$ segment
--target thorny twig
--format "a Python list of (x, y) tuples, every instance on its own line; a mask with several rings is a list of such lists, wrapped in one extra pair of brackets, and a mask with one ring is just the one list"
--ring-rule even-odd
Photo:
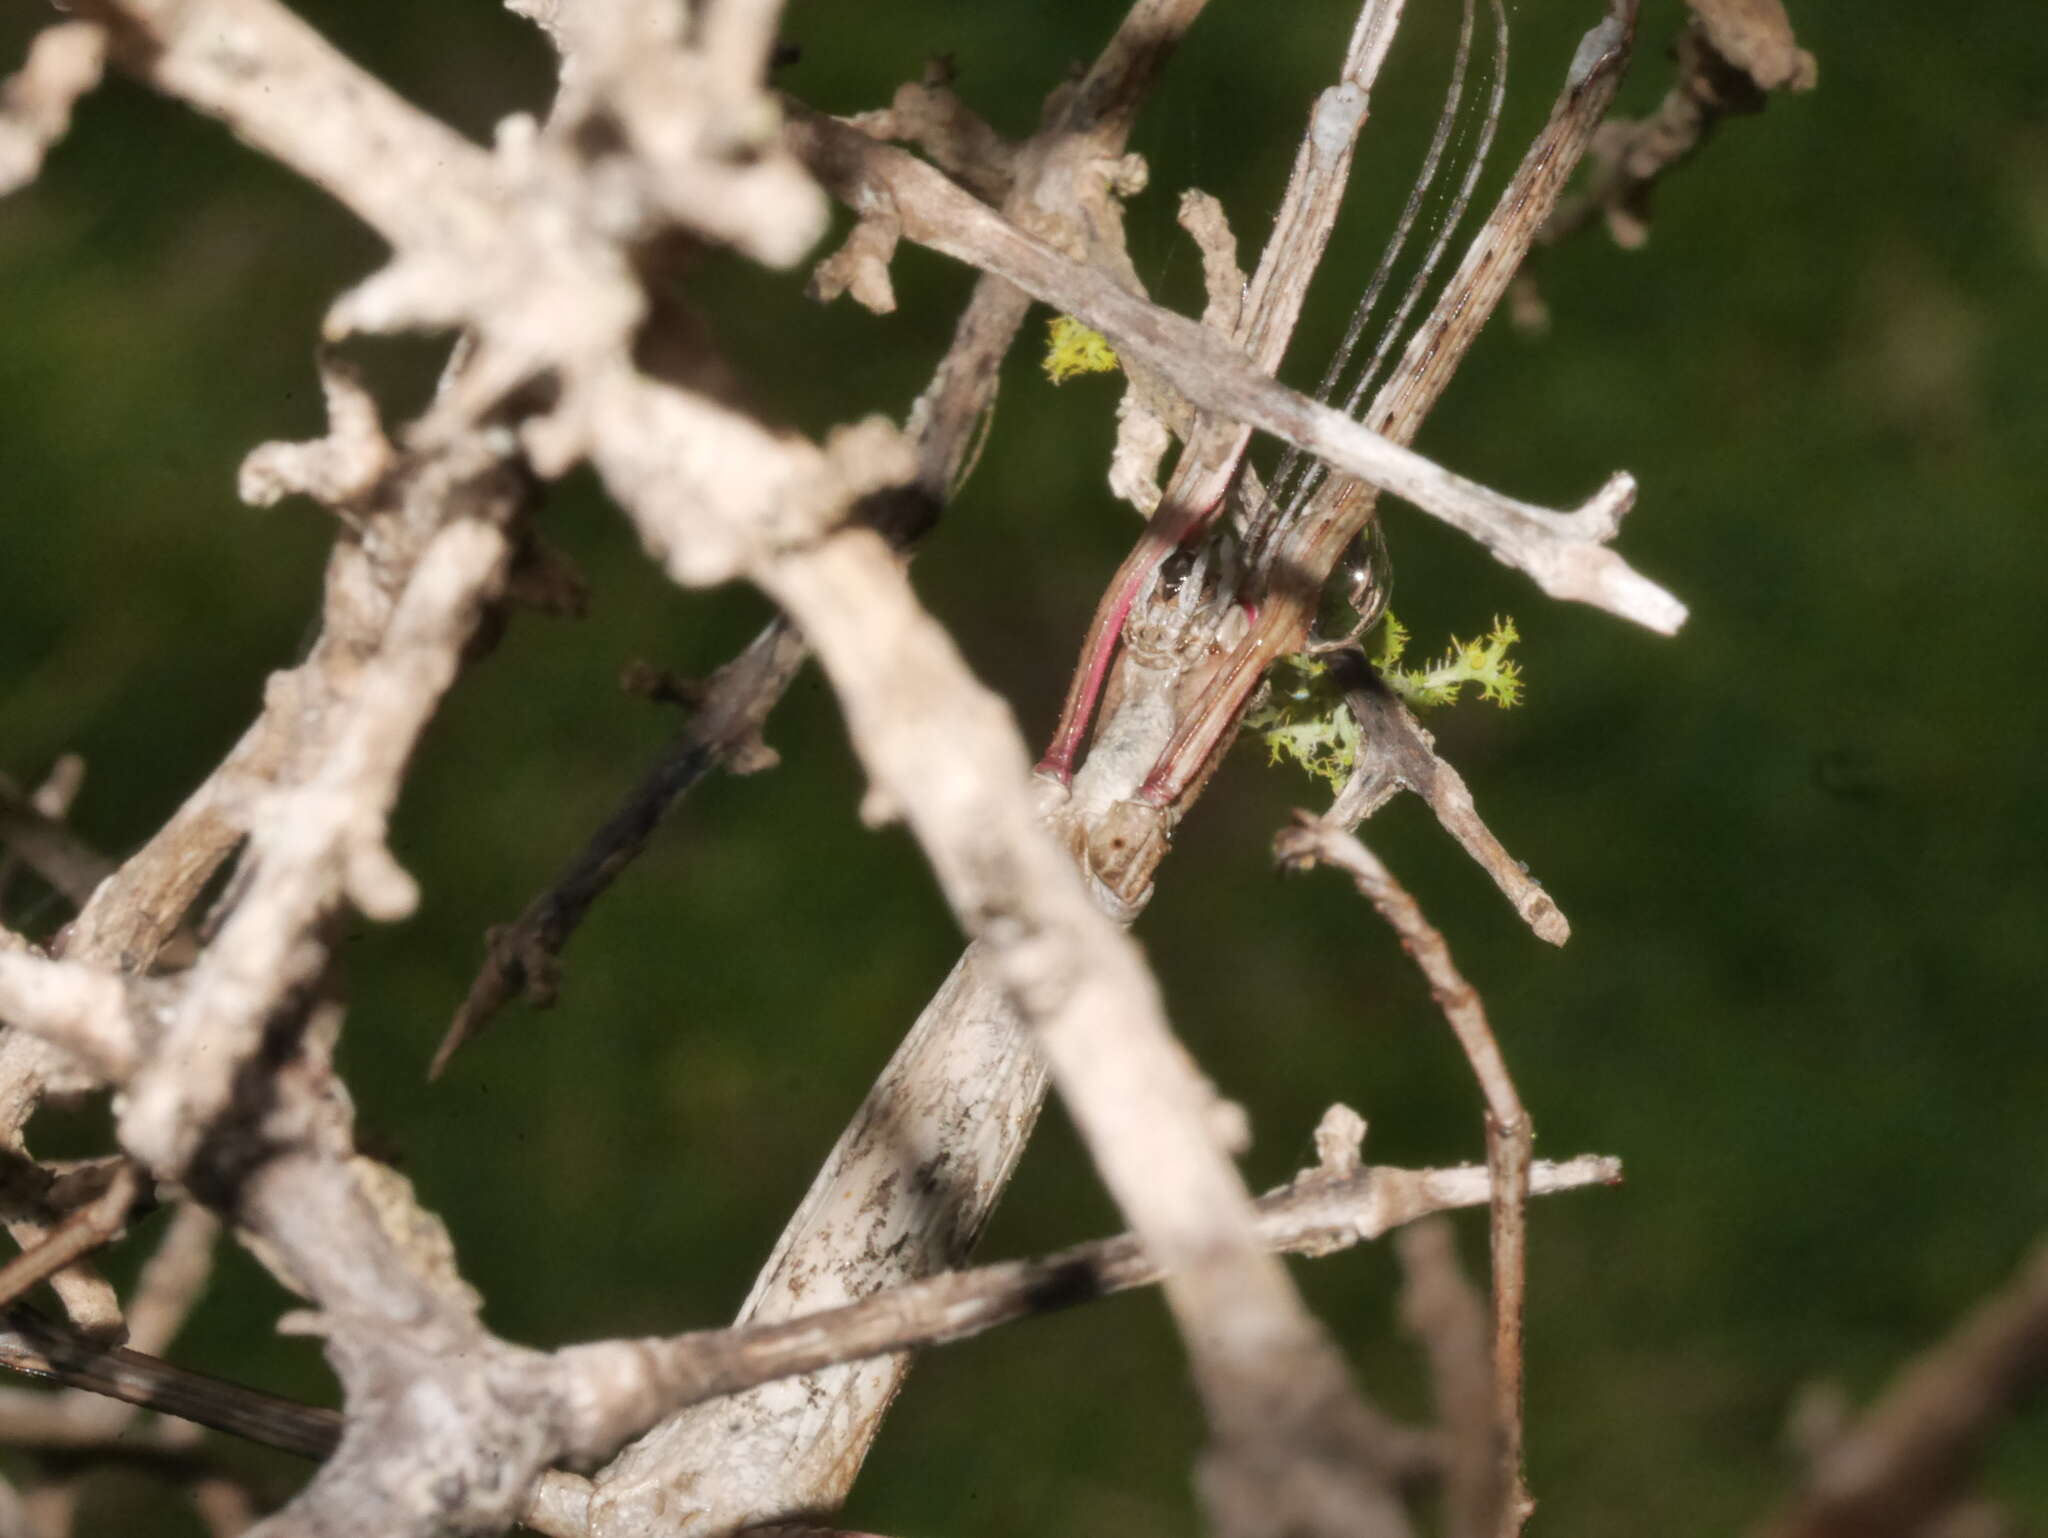
[[(1618, 87), (1634, 28), (1636, 0), (1614, 0), (1607, 18), (1583, 38), (1554, 109), (1394, 371), (1369, 408), (1363, 424), (1384, 437), (1373, 440), (1402, 454), (1494, 309)], [(1324, 584), (1346, 550), (1373, 516), (1380, 488), (1416, 500), (1408, 488), (1323, 453), (1333, 471), (1301, 511), (1277, 527), (1255, 529), (1258, 613), (1177, 730), (1140, 794), (1151, 805), (1172, 807), (1227, 741), (1260, 679), (1280, 657), (1302, 648)], [(1631, 572), (1604, 543), (1616, 526), (1594, 535), (1593, 503), (1576, 515), (1594, 543), (1574, 543), (1552, 513), (1543, 515), (1552, 534), (1522, 539), (1532, 526), (1513, 520), (1487, 524), (1493, 535), (1431, 507), (1512, 565), (1521, 565), (1553, 596), (1586, 598), (1662, 631), (1674, 630), (1685, 614), (1682, 605)], [(1634, 492), (1626, 476), (1617, 476), (1602, 495), (1616, 494), (1612, 515), (1618, 519)]]
[[(549, 474), (587, 455), (676, 579), (695, 585), (744, 572), (793, 613), (832, 677), (879, 793), (912, 823), (955, 907), (1032, 1023), (1109, 1184), (1173, 1274), (1167, 1297), (1183, 1320), (1217, 1433), (1210, 1490), (1227, 1529), (1256, 1530), (1284, 1517), (1268, 1500), (1283, 1493), (1310, 1529), (1391, 1531), (1398, 1520), (1360, 1456), (1367, 1433), (1335, 1357), (1276, 1265), (1252, 1248), (1246, 1197), (1207, 1129), (1205, 1091), (1173, 1046), (1144, 968), (1034, 824), (1017, 736), (964, 672), (879, 540), (841, 522), (852, 500), (905, 478), (895, 440), (875, 430), (841, 436), (826, 453), (698, 394), (639, 374), (628, 353), (641, 299), (618, 240), (648, 221), (680, 220), (772, 262), (802, 248), (815, 228), (773, 148), (750, 143), (743, 167), (693, 164), (702, 136), (659, 119), (727, 107), (734, 81), (705, 96), (675, 87), (702, 67), (682, 41), (582, 9), (560, 17), (579, 50), (564, 95), (607, 90), (612, 138), (510, 138), (506, 166), (520, 190), (509, 198), (486, 158), (387, 95), (265, 0), (201, 0), (177, 7), (98, 0), (124, 67), (224, 118), (246, 139), (319, 180), (394, 243), (394, 263), (334, 308), (330, 332), (468, 322), (479, 338), (468, 365), (414, 436), (430, 452), (457, 444), (538, 370), (552, 370), (560, 392), (523, 429), (527, 455)], [(475, 521), (437, 531), (391, 629), (336, 755), (307, 779), (330, 800), (278, 799), (305, 815), (258, 825), (253, 885), (199, 965), (160, 1045), (139, 1064), (121, 1123), (123, 1141), (161, 1171), (217, 1178), (300, 1283), (325, 1304), (331, 1350), (352, 1392), (350, 1437), (281, 1524), (377, 1523), (394, 1532), (448, 1519), (433, 1491), (457, 1490), (466, 1524), (501, 1514), (565, 1428), (529, 1410), (536, 1362), (481, 1335), (472, 1301), (361, 1226), (365, 1192), (336, 1176), (347, 1123), (300, 1098), (265, 1110), (296, 1117), (294, 1152), (249, 1169), (233, 1140), (195, 1170), (241, 1066), (266, 1044), (313, 1089), (327, 1081), (327, 1037), (337, 1017), (318, 1008), (318, 925), (344, 893), (372, 914), (402, 911), (412, 891), (381, 847), (381, 825), (403, 749), (451, 674), (450, 645), (502, 557)], [(418, 1397), (393, 1391), (423, 1372), (462, 1406), (459, 1449), (420, 1441)], [(591, 225), (562, 181), (584, 151), (621, 161), (603, 226)], [(392, 1304), (361, 1293), (375, 1267), (421, 1327), (363, 1334)], [(200, 1055), (200, 1021), (223, 1016), (227, 1051)], [(431, 1452), (442, 1473), (430, 1489), (404, 1471)], [(366, 1253), (345, 1269), (334, 1254), (350, 1232)], [(349, 152), (367, 139), (384, 151), (368, 169)], [(591, 1443), (569, 1426), (569, 1448), (587, 1456)]]
[[(596, 1343), (564, 1350), (565, 1368), (613, 1386), (611, 1414), (642, 1425), (666, 1409), (732, 1394), (760, 1382), (917, 1347), (956, 1342), (1000, 1325), (1160, 1282), (1162, 1274), (1136, 1238), (1127, 1234), (1044, 1257), (952, 1272), (789, 1320), (645, 1341)], [(0, 1312), (0, 1365), (183, 1418), (316, 1459), (329, 1455), (343, 1430), (341, 1416), (181, 1369), (135, 1351), (96, 1343), (24, 1306)], [(1257, 1203), (1259, 1243), (1276, 1252), (1326, 1257), (1436, 1213), (1488, 1202), (1491, 1177), (1479, 1166), (1423, 1170), (1361, 1165), (1351, 1142)], [(1547, 1195), (1620, 1181), (1618, 1160), (1584, 1156), (1535, 1166), (1531, 1190)], [(632, 1394), (616, 1391), (621, 1381), (633, 1382)]]
[(1533, 1507), (1524, 1478), (1522, 1450), (1523, 1320), (1526, 1277), (1526, 1211), (1534, 1135), (1477, 993), (1455, 967), (1446, 941), (1392, 874), (1354, 835), (1303, 812), (1296, 827), (1281, 831), (1274, 844), (1281, 865), (1301, 869), (1322, 862), (1344, 871), (1392, 927), (1425, 978), (1472, 1069), (1485, 1101), (1488, 1164), (1493, 1180), (1492, 1223), (1495, 1422), (1501, 1437), (1499, 1538), (1515, 1538)]
[(1440, 824), (1484, 871), (1538, 938), (1561, 947), (1570, 937), (1570, 923), (1553, 898), (1499, 840), (1478, 813), (1472, 794), (1457, 769), (1435, 752), (1432, 736), (1354, 648), (1344, 648), (1329, 655), (1328, 665), (1345, 692), (1345, 703), (1359, 726), (1358, 756), (1351, 775), (1324, 820), (1348, 831), (1375, 813), (1403, 787), (1422, 797)]

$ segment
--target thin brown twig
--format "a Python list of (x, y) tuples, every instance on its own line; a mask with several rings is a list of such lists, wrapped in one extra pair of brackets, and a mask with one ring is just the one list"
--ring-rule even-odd
[(1382, 862), (1351, 833), (1303, 812), (1297, 824), (1275, 837), (1276, 854), (1283, 867), (1301, 869), (1321, 862), (1343, 871), (1386, 920), (1425, 977), (1478, 1082), (1485, 1102), (1488, 1164), (1493, 1181), (1491, 1252), (1493, 1263), (1495, 1413), (1501, 1436), (1502, 1501), (1496, 1530), (1500, 1538), (1515, 1538), (1534, 1506), (1526, 1485), (1522, 1455), (1523, 1327), (1526, 1268), (1526, 1207), (1529, 1190), (1533, 1130), (1489, 1025), (1479, 995), (1457, 969), (1444, 938)]

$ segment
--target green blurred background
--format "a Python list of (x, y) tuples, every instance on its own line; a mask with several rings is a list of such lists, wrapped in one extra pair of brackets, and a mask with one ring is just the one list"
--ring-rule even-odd
[[(2010, 0), (1964, 8), (1794, 5), (1821, 87), (1731, 126), (1660, 193), (1646, 250), (1585, 238), (1541, 260), (1549, 336), (1489, 332), (1420, 442), (1466, 475), (1556, 505), (1628, 467), (1644, 488), (1622, 549), (1693, 605), (1676, 641), (1558, 604), (1405, 507), (1391, 511), (1397, 607), (1426, 648), (1511, 611), (1525, 636), (1526, 709), (1461, 708), (1435, 724), (1495, 828), (1562, 902), (1576, 931), (1561, 954), (1536, 943), (1416, 805), (1397, 805), (1367, 830), (1483, 988), (1548, 1155), (1620, 1154), (1628, 1185), (1542, 1204), (1533, 1233), (1529, 1444), (1540, 1534), (1731, 1534), (1786, 1488), (1785, 1411), (1802, 1384), (1835, 1377), (1860, 1398), (2009, 1274), (2048, 1219), (2048, 1047), (2039, 1028), (2045, 883), (2040, 660), (2047, 433), (2034, 428), (2048, 328), (2048, 26)], [(526, 619), (460, 687), (424, 745), (395, 833), (427, 896), (413, 921), (355, 935), (345, 1065), (371, 1146), (397, 1156), (448, 1221), (498, 1331), (534, 1344), (709, 1325), (728, 1317), (840, 1125), (957, 952), (957, 934), (908, 838), (859, 826), (860, 781), (827, 690), (807, 673), (771, 725), (779, 771), (702, 787), (571, 947), (560, 1007), (512, 1014), (432, 1089), (422, 1070), (496, 923), (520, 909), (628, 786), (674, 722), (612, 684), (627, 658), (707, 672), (762, 620), (751, 593), (671, 590), (585, 476), (550, 491), (543, 526), (591, 579), (594, 611), (580, 624)], [(109, 853), (133, 849), (208, 771), (306, 641), (328, 529), (307, 503), (254, 513), (233, 499), (235, 465), (256, 442), (320, 430), (310, 351), (323, 307), (382, 254), (340, 208), (183, 109), (117, 81), (91, 97), (37, 186), (0, 207), (0, 768), (29, 783), (66, 751), (90, 763), (77, 825)], [(1421, 986), (1379, 924), (1335, 876), (1273, 877), (1268, 836), (1315, 788), (1242, 749), (1186, 826), (1140, 929), (1185, 1040), (1255, 1123), (1247, 1176), (1266, 1186), (1310, 1159), (1309, 1130), (1332, 1097), (1364, 1112), (1380, 1162), (1457, 1162), (1481, 1155), (1478, 1096)], [(1194, 1530), (1188, 1470), (1200, 1429), (1163, 1309), (1148, 1295), (1021, 1327), (928, 1357), (901, 1398), (846, 1518), (905, 1538), (1142, 1538)], [(1102, 488), (1115, 384), (1044, 385), (1029, 346), (1013, 358), (987, 456), (915, 569), (917, 585), (1037, 740), (1048, 728), (1081, 626), (1135, 522)], [(1306, 105), (1350, 23), (1344, 5), (1214, 2), (1174, 61), (1136, 136), (1153, 178), (1130, 219), (1140, 272), (1165, 303), (1198, 305), (1198, 265), (1170, 218), (1183, 186), (1218, 193), (1252, 252), (1275, 205)], [(906, 247), (893, 318), (806, 302), (801, 277), (707, 261), (692, 289), (759, 396), (808, 429), (908, 405), (941, 352), (970, 275)], [(1043, 93), (1108, 36), (1117, 5), (796, 4), (789, 89), (835, 112), (878, 106), (931, 55), (951, 55), (964, 96), (1008, 133), (1028, 131)], [(548, 99), (550, 62), (533, 34), (486, 0), (375, 8), (327, 0), (300, 9), (407, 96), (473, 133)], [(1289, 372), (1313, 380), (1409, 181), (1442, 85), (1454, 12), (1419, 3), (1382, 84), (1354, 199)], [(333, 1392), (314, 1346), (270, 1332), (285, 1295), (236, 1254), (175, 1354), (183, 1361), (312, 1398)], [(1427, 1388), (1393, 1318), (1393, 1260), (1377, 1247), (1298, 1269), (1375, 1394), (1419, 1417)], [(1049, 1115), (987, 1242), (990, 1257), (1035, 1252), (1116, 1226), (1062, 1117)], [(1522, 6), (1492, 195), (1545, 110), (1592, 4)], [(2024, 1515), (2048, 1517), (2048, 1418), (2036, 1411), (2001, 1441), (1989, 1483)], [(199, 1532), (174, 1501), (136, 1483), (86, 1530)], [(1625, 109), (1661, 96), (1678, 5), (1650, 5)], [(416, 396), (439, 342), (363, 349)], [(36, 1124), (40, 1149), (104, 1147), (104, 1114)], [(19, 6), (0, 21), (0, 68), (12, 68), (41, 12)], [(67, 915), (29, 893), (8, 920), (45, 934)]]

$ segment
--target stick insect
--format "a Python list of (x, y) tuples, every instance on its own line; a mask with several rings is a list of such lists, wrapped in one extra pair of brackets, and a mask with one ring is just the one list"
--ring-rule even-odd
[[(1279, 477), (1306, 495), (1242, 498), (1259, 509), (1246, 526), (1247, 575), (1242, 597), (1249, 627), (1211, 678), (1137, 795), (1140, 804), (1172, 807), (1226, 743), (1244, 705), (1272, 663), (1307, 644), (1328, 576), (1362, 537), (1343, 596), (1356, 587), (1361, 619), (1375, 619), (1387, 586), (1373, 555), (1378, 491), (1360, 481), (1325, 475), (1319, 465), (1299, 473), (1284, 462)], [(1504, 293), (1615, 95), (1633, 37), (1636, 0), (1616, 0), (1607, 18), (1585, 35), (1572, 61), (1560, 98), (1432, 308), (1365, 411), (1365, 425), (1399, 443), (1411, 440)], [(1068, 779), (1123, 618), (1172, 552), (1206, 533), (1241, 475), (1248, 431), (1204, 439), (1199, 424), (1158, 513), (1117, 574), (1090, 631), (1060, 725), (1039, 771), (1062, 784)], [(1410, 297), (1346, 398), (1349, 406), (1363, 398), (1413, 302)], [(1504, 18), (1495, 2), (1495, 26), (1505, 48)], [(1340, 377), (1349, 358), (1341, 347), (1334, 375)], [(1465, 197), (1479, 172), (1467, 170)]]
[[(1202, 542), (1231, 503), (1249, 561), (1245, 573), (1256, 578), (1277, 553), (1279, 532), (1297, 521), (1312, 498), (1351, 483), (1339, 480), (1326, 491), (1323, 467), (1290, 447), (1267, 493), (1245, 460), (1251, 433), (1233, 425), (1198, 423), (1166, 495), (1141, 539), (1117, 572), (1093, 620), (1055, 738), (1039, 768), (1047, 776), (1067, 782), (1126, 616), (1139, 596), (1153, 586), (1174, 554)], [(1327, 199), (1327, 211), (1308, 210), (1302, 217), (1311, 230), (1292, 242), (1276, 239), (1277, 255), (1301, 264), (1299, 273), (1261, 270), (1253, 282), (1234, 339), (1275, 355), (1260, 361), (1276, 366), (1340, 201), (1350, 161), (1349, 145), (1335, 152), (1320, 107), (1289, 194)], [(1459, 118), (1473, 53), (1476, 0), (1464, 0), (1449, 83), (1424, 160), (1391, 235), (1315, 395), (1324, 404), (1335, 400), (1438, 177)], [(1491, 85), (1483, 105), (1477, 145), (1455, 194), (1435, 210), (1430, 248), (1345, 396), (1344, 410), (1353, 415), (1379, 377), (1399, 332), (1427, 287), (1467, 207), (1494, 137), (1505, 92), (1507, 29), (1501, 0), (1492, 0)], [(1389, 562), (1376, 518), (1369, 518), (1346, 557), (1342, 588), (1333, 584), (1328, 622), (1353, 635), (1366, 632), (1384, 611)], [(1363, 118), (1363, 89), (1380, 66), (1403, 6), (1396, 3), (1367, 8), (1353, 37), (1343, 84), (1360, 87), (1356, 128)], [(1325, 160), (1319, 177), (1314, 159), (1319, 147)], [(1225, 559), (1217, 570), (1228, 573), (1238, 564)]]

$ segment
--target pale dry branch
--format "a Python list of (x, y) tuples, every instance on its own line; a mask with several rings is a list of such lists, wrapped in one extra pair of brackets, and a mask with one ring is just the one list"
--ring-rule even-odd
[[(537, 465), (556, 472), (586, 454), (673, 577), (698, 584), (745, 570), (794, 616), (833, 677), (871, 775), (916, 831), (964, 925), (988, 944), (1006, 988), (1024, 1006), (1111, 1188), (1175, 1276), (1167, 1292), (1186, 1329), (1218, 1435), (1208, 1483), (1226, 1530), (1252, 1532), (1285, 1520), (1332, 1532), (1394, 1531), (1399, 1515), (1363, 1460), (1369, 1438), (1338, 1362), (1276, 1265), (1252, 1246), (1247, 1197), (1206, 1126), (1207, 1093), (1167, 1032), (1148, 973), (1035, 823), (1016, 732), (915, 603), (887, 546), (866, 531), (833, 529), (855, 499), (915, 474), (898, 440), (877, 430), (845, 434), (826, 454), (702, 397), (638, 374), (626, 347), (642, 304), (615, 238), (618, 211), (575, 203), (570, 150), (538, 136), (504, 137), (501, 184), (482, 156), (395, 100), (265, 0), (114, 7), (125, 65), (229, 121), (247, 139), (319, 179), (394, 241), (395, 261), (331, 312), (330, 331), (470, 322), (481, 338), (472, 368), (438, 405), (421, 442), (444, 446), (484, 407), (543, 367), (555, 371), (560, 400), (524, 437)], [(121, 1127), (124, 1142), (160, 1169), (184, 1169), (219, 1114), (270, 1013), (316, 978), (310, 929), (342, 889), (371, 914), (402, 911), (411, 889), (382, 850), (382, 820), (402, 750), (454, 670), (445, 642), (504, 553), (454, 524), (435, 537), (451, 571), (415, 572), (423, 644), (396, 654), (379, 709), (360, 709), (361, 731), (313, 781), (299, 835), (282, 817), (258, 827), (254, 885), (197, 969), (178, 1016), (132, 1085)], [(405, 1345), (335, 1330), (329, 1348), (364, 1399), (364, 1420), (278, 1530), (293, 1531), (350, 1500), (354, 1524), (380, 1519), (399, 1529), (429, 1517), (395, 1439), (419, 1429), (389, 1376)], [(434, 1374), (478, 1414), (464, 1430), (465, 1454), (489, 1453), (493, 1473), (469, 1493), (476, 1516), (499, 1509), (547, 1439), (537, 1427), (515, 1445), (487, 1407), (516, 1392), (517, 1353), (470, 1343), (483, 1361), (460, 1381)], [(261, 1165), (242, 1188), (290, 1270), (314, 1263), (306, 1214), (341, 1219), (328, 1160), (310, 1156)], [(624, 40), (594, 24), (572, 40), (579, 80), (624, 67)], [(384, 151), (373, 172), (339, 153), (341, 127)], [(308, 1285), (331, 1308), (362, 1281), (328, 1266), (330, 1287)], [(199, 1049), (213, 1021), (227, 1036), (211, 1058)]]
[(325, 763), (304, 785), (268, 793), (252, 812), (248, 856), (253, 875), (229, 918), (187, 978), (178, 1006), (130, 1082), (120, 1121), (122, 1144), (165, 1176), (181, 1175), (229, 1102), (237, 1075), (261, 1047), (264, 1031), (292, 991), (312, 983), (324, 961), (314, 933), (344, 897), (372, 918), (395, 919), (412, 911), (416, 888), (385, 847), (386, 823), (414, 743), (453, 677), (480, 607), (502, 577), (508, 547), (503, 531), (480, 522), (453, 522), (428, 544), (395, 608), (381, 649), (364, 669), (352, 710)]
[[(677, 1405), (727, 1396), (750, 1385), (878, 1355), (957, 1341), (1001, 1325), (1162, 1281), (1162, 1271), (1134, 1236), (1124, 1235), (1037, 1259), (951, 1272), (788, 1320), (657, 1340), (602, 1342), (566, 1348), (555, 1356), (566, 1396), (571, 1452), (608, 1448)], [(174, 1367), (137, 1351), (94, 1342), (25, 1308), (13, 1308), (0, 1332), (0, 1363), (96, 1394), (171, 1414), (308, 1457), (327, 1457), (343, 1432), (339, 1415)], [(1322, 1163), (1257, 1202), (1258, 1242), (1276, 1252), (1326, 1257), (1441, 1212), (1487, 1203), (1492, 1179), (1481, 1166), (1418, 1170), (1362, 1165), (1355, 1134), (1320, 1138)], [(1618, 1160), (1586, 1156), (1534, 1167), (1531, 1190), (1551, 1195), (1620, 1181)], [(81, 1423), (63, 1434), (79, 1442), (106, 1434)]]
[(106, 40), (102, 29), (89, 23), (71, 22), (45, 28), (35, 38), (21, 70), (0, 83), (0, 197), (31, 182), (40, 171), (45, 154), (68, 130), (74, 103), (99, 84), (104, 66)]
[(1284, 867), (1304, 868), (1320, 862), (1344, 871), (1395, 932), (1427, 981), (1475, 1076), (1485, 1102), (1488, 1163), (1493, 1182), (1491, 1217), (1494, 1416), (1499, 1435), (1498, 1538), (1516, 1538), (1534, 1507), (1523, 1469), (1523, 1330), (1526, 1277), (1526, 1210), (1532, 1160), (1533, 1131), (1475, 989), (1456, 968), (1444, 938), (1382, 862), (1349, 831), (1301, 812), (1296, 825), (1275, 837), (1276, 855)]

